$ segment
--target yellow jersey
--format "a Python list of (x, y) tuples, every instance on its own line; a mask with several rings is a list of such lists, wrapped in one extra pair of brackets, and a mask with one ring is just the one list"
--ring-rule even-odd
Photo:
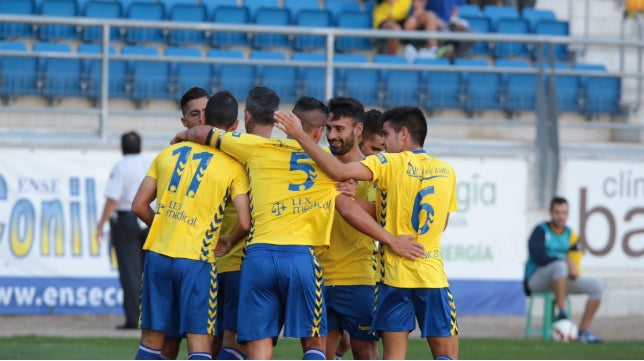
[(215, 260), (213, 252), (217, 242), (223, 217), (226, 200), (247, 193), (249, 189), (249, 182), (245, 171), (239, 163), (224, 153), (202, 145), (186, 142), (182, 142), (166, 148), (156, 156), (146, 175), (157, 180), (156, 213), (143, 249), (175, 258), (181, 258), (206, 261), (212, 264)]
[(441, 254), (440, 241), (449, 213), (457, 209), (455, 173), (451, 165), (427, 154), (424, 150), (395, 153), (381, 153), (367, 157), (362, 163), (370, 169), (377, 187), (376, 208), (379, 223), (388, 231), (395, 235), (417, 235), (417, 240), (425, 247), (425, 257), (415, 262), (396, 255), (386, 245), (381, 245), (380, 258), (381, 256), (383, 282), (390, 286), (401, 288), (439, 288), (448, 287)]
[[(220, 257), (216, 257), (217, 269), (218, 273), (240, 271), (241, 267), (244, 244), (244, 240), (242, 239), (225, 255)], [(228, 202), (225, 208), (225, 212), (220, 234), (231, 234), (237, 222), (237, 212), (232, 202)]]
[(397, 0), (393, 2), (387, 1), (383, 1), (376, 5), (372, 14), (373, 29), (379, 29), (383, 21), (390, 20), (399, 23), (403, 22), (407, 18), (410, 13), (413, 0)]

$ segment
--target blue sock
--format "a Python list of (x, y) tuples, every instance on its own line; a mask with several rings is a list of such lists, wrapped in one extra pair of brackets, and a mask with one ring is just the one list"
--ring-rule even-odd
[(165, 359), (161, 356), (161, 350), (158, 350), (150, 348), (140, 343), (137, 353), (135, 357), (136, 360), (161, 360)]
[(324, 351), (320, 349), (316, 348), (309, 348), (303, 355), (302, 359), (305, 360), (325, 360), (326, 358)]
[(244, 360), (248, 359), (246, 355), (240, 351), (234, 348), (226, 347), (222, 347), (219, 353), (216, 358), (216, 359), (221, 360)]
[(335, 354), (335, 359), (337, 360), (341, 360), (343, 359), (343, 355), (338, 353)]
[(567, 315), (566, 311), (562, 309), (561, 311), (560, 309), (557, 317), (558, 321), (560, 319), (566, 319), (568, 318)]
[(433, 359), (435, 360), (453, 360), (453, 359), (447, 356), (439, 356), (435, 358)]
[(193, 353), (189, 353), (188, 358), (190, 360), (211, 360), (212, 358), (211, 354), (206, 352), (191, 352)]

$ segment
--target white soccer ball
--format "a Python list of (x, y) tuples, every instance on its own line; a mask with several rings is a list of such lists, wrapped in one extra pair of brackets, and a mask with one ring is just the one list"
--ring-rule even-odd
[(576, 341), (578, 336), (578, 329), (576, 325), (571, 321), (567, 319), (561, 319), (553, 323), (552, 332), (552, 339), (557, 342), (563, 342), (563, 343)]

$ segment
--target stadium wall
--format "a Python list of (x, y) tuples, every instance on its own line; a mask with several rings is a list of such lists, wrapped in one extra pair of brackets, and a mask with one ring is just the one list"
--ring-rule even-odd
[[(0, 314), (36, 314), (121, 313), (122, 296), (108, 242), (97, 240), (95, 228), (104, 200), (103, 191), (111, 166), (122, 157), (117, 150), (0, 148)], [(507, 152), (501, 155), (439, 155), (452, 164), (457, 172), (457, 195), (460, 209), (450, 216), (450, 223), (442, 241), (443, 257), (459, 314), (524, 314), (525, 298), (522, 288), (523, 267), (527, 254), (526, 240), (536, 223), (547, 218), (547, 210), (535, 210), (529, 203), (530, 194), (535, 192), (532, 172), (534, 159), (529, 153)], [(569, 199), (571, 206), (570, 225), (580, 233), (585, 250), (584, 273), (603, 279), (606, 290), (605, 304), (599, 312), (606, 315), (644, 314), (639, 302), (643, 297), (644, 251), (644, 160), (641, 155), (600, 159), (571, 155), (562, 158), (558, 193)], [(582, 311), (582, 305), (572, 305), (575, 312)]]

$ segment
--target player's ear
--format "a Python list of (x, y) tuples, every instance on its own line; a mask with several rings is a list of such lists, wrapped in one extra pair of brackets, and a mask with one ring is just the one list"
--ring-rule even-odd
[(239, 119), (236, 119), (234, 123), (231, 126), (229, 130), (230, 131), (235, 131), (237, 128), (239, 124)]

